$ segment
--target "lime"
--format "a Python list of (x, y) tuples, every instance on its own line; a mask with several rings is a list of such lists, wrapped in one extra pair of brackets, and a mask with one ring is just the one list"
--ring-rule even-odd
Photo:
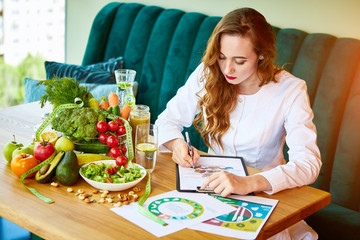
[(157, 150), (157, 148), (155, 144), (151, 143), (138, 143), (135, 148), (140, 151), (145, 152), (153, 152)]

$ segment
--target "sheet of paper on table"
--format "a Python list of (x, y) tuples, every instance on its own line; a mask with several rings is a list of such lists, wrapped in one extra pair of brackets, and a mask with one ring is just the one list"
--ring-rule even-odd
[(222, 198), (222, 197), (213, 195), (213, 197), (237, 208), (231, 212), (205, 221), (201, 223), (188, 227), (191, 229), (207, 232), (224, 236), (242, 239), (255, 239), (276, 206), (278, 202), (278, 200), (271, 199), (253, 196), (247, 196), (231, 195), (230, 198)]
[(175, 190), (148, 198), (143, 206), (151, 212), (164, 220), (169, 225), (163, 226), (145, 217), (137, 211), (137, 204), (136, 202), (116, 208), (111, 208), (112, 211), (130, 221), (149, 232), (158, 237), (161, 237), (202, 222), (220, 215), (226, 214), (235, 210), (237, 210), (234, 207), (206, 194), (196, 193), (182, 193)]

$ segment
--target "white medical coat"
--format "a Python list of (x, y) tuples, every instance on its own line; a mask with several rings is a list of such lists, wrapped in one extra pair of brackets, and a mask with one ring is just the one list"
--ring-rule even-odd
[[(313, 120), (313, 112), (310, 105), (305, 81), (298, 78), (283, 70), (277, 77), (277, 82), (271, 82), (263, 86), (257, 93), (250, 95), (238, 95), (236, 108), (230, 115), (230, 128), (222, 138), (224, 150), (213, 143), (214, 151), (208, 150), (212, 154), (243, 157), (247, 166), (264, 171), (258, 174), (263, 175), (272, 186), (272, 190), (266, 193), (273, 194), (284, 189), (311, 184), (317, 179), (321, 165), (320, 153), (316, 141), (317, 137), (316, 130)], [(203, 64), (200, 64), (187, 81), (178, 91), (176, 95), (169, 101), (165, 110), (159, 116), (156, 122), (159, 130), (159, 151), (164, 150), (163, 143), (176, 138), (183, 138), (181, 133), (184, 126), (189, 127), (200, 110), (198, 103), (199, 97), (204, 95), (204, 82), (200, 82), (200, 78), (203, 71)], [(283, 154), (284, 136), (289, 149), (289, 162), (285, 163)]]

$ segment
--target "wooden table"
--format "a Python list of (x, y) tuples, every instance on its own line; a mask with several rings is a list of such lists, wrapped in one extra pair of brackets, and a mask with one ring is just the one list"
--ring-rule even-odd
[[(157, 239), (155, 236), (109, 210), (113, 206), (109, 203), (85, 203), (72, 193), (68, 193), (66, 186), (53, 187), (49, 184), (39, 184), (32, 179), (24, 181), (28, 187), (33, 187), (45, 196), (53, 199), (56, 203), (48, 204), (36, 197), (21, 185), (20, 181), (12, 172), (9, 165), (1, 153), (0, 162), (0, 176), (1, 180), (0, 195), (0, 216), (9, 220), (45, 239)], [(278, 199), (279, 203), (260, 233), (257, 239), (265, 239), (281, 231), (321, 209), (330, 203), (332, 197), (329, 193), (307, 186), (288, 190), (272, 195), (268, 195), (264, 193), (256, 193), (257, 196)], [(12, 135), (15, 133), (17, 141), (26, 145), (32, 141), (31, 137), (34, 135), (33, 127), (41, 122), (41, 114), (52, 110), (48, 105), (41, 110), (39, 102), (15, 106), (0, 110), (0, 146), (2, 150), (5, 143), (12, 140)], [(175, 165), (171, 160), (171, 154), (158, 154), (158, 159), (155, 170), (152, 175), (152, 196), (176, 189), (176, 182)], [(166, 236), (161, 239), (228, 239), (221, 236), (188, 229), (180, 231)], [(83, 189), (90, 194), (94, 189), (81, 179), (76, 185), (72, 186), (73, 190)], [(147, 178), (137, 185), (142, 189), (140, 195), (142, 195)], [(93, 198), (100, 199), (100, 194), (94, 194)], [(249, 169), (250, 174), (254, 173), (255, 169)], [(116, 192), (111, 194), (116, 196)]]

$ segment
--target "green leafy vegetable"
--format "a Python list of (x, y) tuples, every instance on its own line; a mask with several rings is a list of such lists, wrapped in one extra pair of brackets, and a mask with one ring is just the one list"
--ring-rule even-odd
[(141, 168), (135, 167), (129, 168), (127, 169), (122, 166), (117, 166), (110, 164), (98, 163), (100, 164), (90, 164), (86, 166), (81, 168), (82, 175), (91, 180), (104, 183), (109, 183), (109, 181), (113, 183), (123, 183), (130, 182), (134, 181), (139, 178), (142, 177), (143, 173), (141, 173)]
[(80, 98), (84, 103), (84, 107), (89, 107), (89, 100), (93, 97), (86, 87), (80, 86), (80, 83), (73, 78), (69, 78), (65, 77), (65, 78), (54, 77), (49, 80), (39, 81), (38, 85), (45, 85), (45, 94), (40, 98), (41, 107), (43, 107), (47, 101), (51, 103), (55, 108), (62, 104), (70, 103), (74, 103), (74, 98)]

